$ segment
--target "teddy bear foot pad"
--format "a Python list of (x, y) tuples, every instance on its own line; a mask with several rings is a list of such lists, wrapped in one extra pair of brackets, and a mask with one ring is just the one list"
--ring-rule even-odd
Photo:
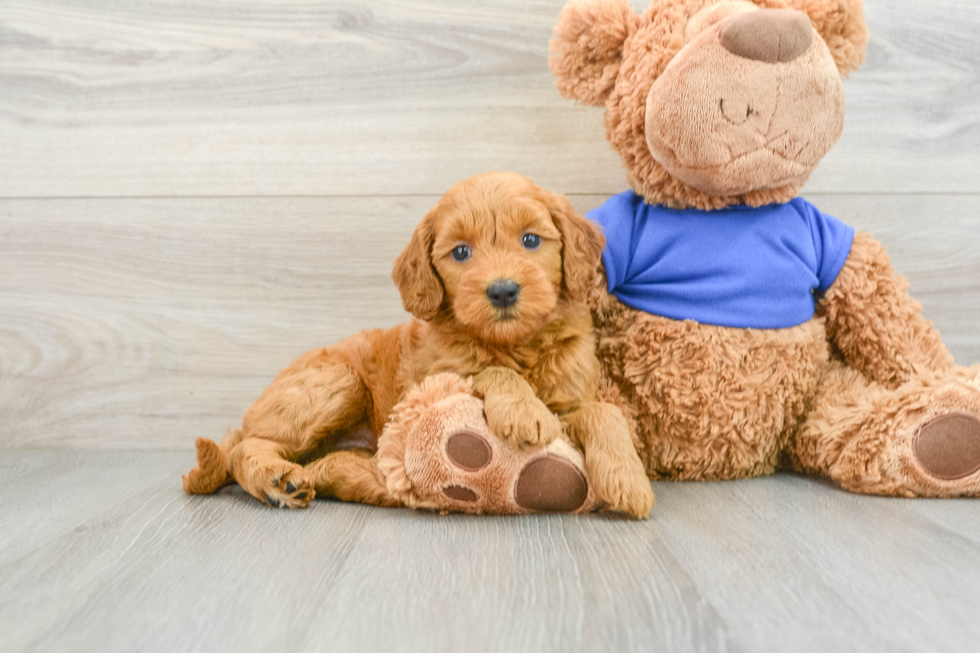
[(442, 511), (493, 514), (525, 514), (541, 512), (583, 513), (595, 508), (597, 501), (588, 483), (581, 453), (561, 438), (542, 446), (525, 448), (499, 438), (488, 429), (481, 399), (470, 395), (470, 383), (455, 375), (444, 373), (429, 378), (412, 390), (395, 410), (395, 417), (379, 439), (378, 462), (392, 496), (407, 506)]
[(530, 510), (545, 511), (575, 511), (582, 507), (588, 497), (588, 487), (584, 474), (568, 460), (552, 455), (546, 455), (527, 464), (519, 475), (515, 491), (515, 500), (517, 504)]
[(967, 477), (980, 470), (980, 419), (972, 415), (961, 413), (954, 413), (938, 417), (922, 426), (913, 446), (914, 453), (921, 467), (934, 477), (944, 480), (955, 480)]
[[(588, 486), (584, 474), (568, 460), (555, 455), (545, 455), (528, 462), (518, 474), (513, 496), (516, 504), (528, 510), (570, 512), (581, 508), (588, 496)], [(446, 456), (453, 464), (468, 472), (477, 471), (490, 463), (493, 450), (484, 438), (470, 431), (463, 431), (449, 436), (446, 445)], [(461, 485), (449, 485), (442, 490), (444, 495), (453, 501), (476, 502), (479, 498), (478, 492)]]

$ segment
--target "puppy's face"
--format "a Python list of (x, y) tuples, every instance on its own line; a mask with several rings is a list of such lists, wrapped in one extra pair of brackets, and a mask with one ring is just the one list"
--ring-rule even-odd
[(393, 276), (401, 291), (406, 308), (421, 319), (432, 319), (439, 315), (456, 322), (481, 340), (498, 344), (515, 343), (530, 337), (549, 320), (560, 300), (577, 300), (585, 293), (586, 278), (598, 265), (604, 239), (595, 227), (575, 212), (565, 199), (545, 191), (517, 174), (487, 173), (459, 183), (450, 190), (420, 224), (410, 244), (396, 262)]
[(436, 217), (435, 237), (431, 253), (432, 263), (443, 285), (446, 299), (456, 320), (482, 339), (491, 342), (513, 342), (540, 329), (557, 304), (562, 282), (561, 233), (555, 225), (549, 210), (522, 180), (481, 179), (473, 183), (464, 182), (449, 193)]

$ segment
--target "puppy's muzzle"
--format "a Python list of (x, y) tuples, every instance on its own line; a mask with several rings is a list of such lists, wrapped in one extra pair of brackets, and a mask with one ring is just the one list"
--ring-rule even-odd
[(513, 306), (517, 302), (520, 291), (520, 286), (511, 279), (500, 279), (492, 282), (487, 288), (486, 293), (491, 303), (498, 308), (507, 308)]

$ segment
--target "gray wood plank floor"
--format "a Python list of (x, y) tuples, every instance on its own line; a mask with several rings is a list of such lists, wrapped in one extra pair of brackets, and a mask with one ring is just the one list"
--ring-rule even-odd
[(0, 519), (0, 645), (1, 651), (214, 651), (218, 650), (361, 651), (831, 651), (975, 651), (980, 637), (977, 596), (980, 585), (980, 518), (972, 501), (900, 501), (846, 494), (817, 480), (786, 475), (743, 482), (704, 484), (657, 484), (658, 518), (639, 524), (604, 516), (502, 518), (449, 516), (320, 501), (304, 512), (269, 510), (234, 487), (206, 498), (183, 495), (177, 475), (191, 462), (188, 452), (5, 451), (1, 464), (5, 511)]
[[(547, 40), (564, 0), (221, 0), (193, 3), (152, 0), (5, 0), (0, 12), (0, 653), (28, 651), (741, 651), (980, 651), (980, 504), (972, 501), (906, 501), (853, 496), (814, 479), (786, 476), (724, 484), (658, 484), (654, 519), (638, 524), (604, 516), (504, 518), (449, 517), (320, 501), (298, 514), (266, 509), (234, 487), (207, 498), (183, 496), (178, 477), (192, 465), (195, 436), (220, 437), (280, 368), (306, 349), (406, 319), (388, 271), (416, 222), (452, 182), (490, 168), (520, 171), (587, 211), (626, 186), (620, 162), (605, 142), (601, 112), (560, 99), (547, 69)], [(866, 65), (846, 82), (848, 111), (845, 135), (804, 191), (820, 208), (880, 237), (961, 364), (980, 362), (980, 9), (977, 0), (865, 0), (872, 38)]]

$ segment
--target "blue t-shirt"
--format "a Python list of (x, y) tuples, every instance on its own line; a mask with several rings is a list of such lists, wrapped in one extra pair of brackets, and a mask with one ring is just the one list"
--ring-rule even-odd
[(608, 241), (603, 256), (609, 291), (625, 304), (640, 310), (669, 318), (737, 328), (785, 328), (801, 324), (812, 318), (815, 308), (814, 292), (823, 292), (831, 286), (846, 261), (854, 236), (854, 230), (801, 198), (782, 204), (754, 208), (741, 206), (711, 211), (693, 209), (676, 210), (648, 204), (631, 190), (615, 196), (585, 215), (600, 225)]

